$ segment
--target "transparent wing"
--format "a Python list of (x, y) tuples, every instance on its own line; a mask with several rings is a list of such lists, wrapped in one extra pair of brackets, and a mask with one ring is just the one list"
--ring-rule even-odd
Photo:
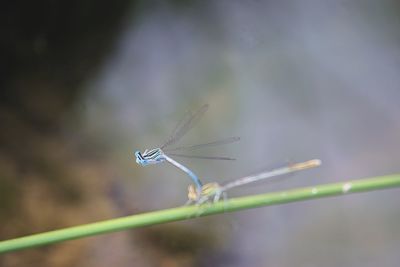
[(209, 106), (208, 104), (205, 104), (197, 111), (193, 114), (190, 112), (186, 113), (186, 114), (179, 122), (174, 129), (172, 133), (168, 139), (161, 147), (162, 150), (166, 147), (176, 143), (177, 142), (200, 120), (204, 113), (208, 110)]
[(191, 111), (187, 111), (184, 115), (178, 122), (176, 125), (168, 138), (168, 139), (163, 145), (163, 147), (165, 147), (169, 145), (171, 145), (175, 142), (172, 142), (172, 140), (177, 134), (178, 130), (182, 128), (184, 123), (190, 120), (190, 119), (193, 115)]
[(190, 155), (178, 154), (172, 153), (168, 153), (169, 156), (172, 156), (186, 158), (206, 159), (215, 160), (237, 160), (234, 158), (227, 157), (211, 156), (206, 156)]
[(174, 148), (165, 149), (164, 151), (168, 152), (169, 151), (189, 150), (194, 150), (202, 148), (207, 147), (217, 146), (231, 143), (236, 142), (240, 140), (240, 137), (231, 137), (227, 138), (211, 142), (207, 143), (194, 145), (182, 146)]

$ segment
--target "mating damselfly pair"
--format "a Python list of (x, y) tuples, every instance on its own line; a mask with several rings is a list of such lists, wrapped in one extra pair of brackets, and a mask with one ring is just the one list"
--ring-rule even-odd
[(321, 160), (312, 160), (300, 163), (292, 164), (285, 167), (240, 178), (224, 185), (220, 185), (217, 183), (209, 183), (204, 185), (197, 176), (188, 168), (170, 157), (179, 157), (222, 160), (235, 160), (234, 158), (218, 156), (204, 156), (177, 154), (174, 152), (184, 150), (194, 150), (202, 148), (232, 143), (240, 140), (240, 137), (231, 137), (202, 144), (170, 148), (174, 145), (196, 124), (208, 109), (209, 105), (205, 104), (195, 113), (188, 112), (178, 123), (165, 143), (158, 148), (150, 149), (146, 149), (142, 154), (139, 150), (135, 152), (136, 161), (139, 165), (144, 166), (165, 162), (170, 163), (184, 172), (189, 176), (195, 185), (190, 185), (188, 191), (188, 204), (192, 203), (201, 204), (210, 200), (215, 202), (219, 200), (221, 196), (226, 196), (226, 191), (232, 188), (264, 179), (319, 166)]

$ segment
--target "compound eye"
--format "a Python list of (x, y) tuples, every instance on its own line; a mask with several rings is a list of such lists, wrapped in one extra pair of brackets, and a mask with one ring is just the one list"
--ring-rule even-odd
[(197, 198), (197, 193), (194, 187), (192, 186), (194, 185), (189, 185), (188, 190), (188, 198), (191, 200), (196, 200)]
[(139, 160), (139, 161), (143, 160), (143, 157), (141, 153), (139, 152), (141, 151), (136, 151), (135, 154), (137, 161)]

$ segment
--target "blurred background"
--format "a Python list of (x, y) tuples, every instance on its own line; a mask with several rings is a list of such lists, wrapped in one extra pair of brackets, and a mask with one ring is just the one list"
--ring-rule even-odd
[[(319, 158), (324, 162), (320, 168), (296, 174), (273, 184), (263, 182), (232, 190), (230, 197), (280, 190), (399, 172), (400, 142), (400, 7), (397, 1), (137, 1), (81, 1), (15, 1), (2, 5), (0, 47), (0, 240), (61, 228), (182, 205), (186, 200), (186, 190), (191, 180), (166, 163), (144, 168), (135, 163), (133, 152), (158, 146), (165, 141), (176, 124), (188, 110), (195, 110), (205, 103), (210, 103), (210, 109), (195, 128), (182, 139), (181, 144), (195, 144), (232, 136), (241, 136), (240, 143), (201, 151), (203, 155), (231, 156), (238, 158), (234, 163), (189, 159), (180, 161), (195, 171), (205, 182), (216, 181), (222, 183), (248, 174), (293, 162)], [(0, 266), (327, 266), (399, 266), (400, 233), (398, 229), (400, 196), (398, 190), (387, 190), (243, 211), (88, 238), (8, 254), (0, 256)]]

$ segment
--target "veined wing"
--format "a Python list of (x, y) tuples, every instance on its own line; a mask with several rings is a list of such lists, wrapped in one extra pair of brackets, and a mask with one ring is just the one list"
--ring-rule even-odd
[(178, 154), (172, 153), (168, 153), (169, 156), (173, 156), (185, 158), (192, 158), (201, 159), (218, 160), (237, 160), (234, 158), (227, 157), (213, 156), (206, 156), (190, 155)]
[(172, 133), (168, 139), (161, 147), (162, 150), (166, 147), (176, 143), (177, 142), (200, 120), (204, 113), (208, 110), (209, 106), (208, 104), (204, 104), (200, 109), (193, 114), (190, 112), (186, 113), (184, 117), (178, 123), (174, 129)]
[(206, 147), (210, 147), (222, 145), (231, 143), (236, 142), (240, 140), (240, 137), (229, 137), (224, 139), (223, 139), (207, 143), (194, 145), (182, 146), (174, 148), (165, 149), (164, 151), (168, 152), (169, 151), (189, 150), (194, 150)]

